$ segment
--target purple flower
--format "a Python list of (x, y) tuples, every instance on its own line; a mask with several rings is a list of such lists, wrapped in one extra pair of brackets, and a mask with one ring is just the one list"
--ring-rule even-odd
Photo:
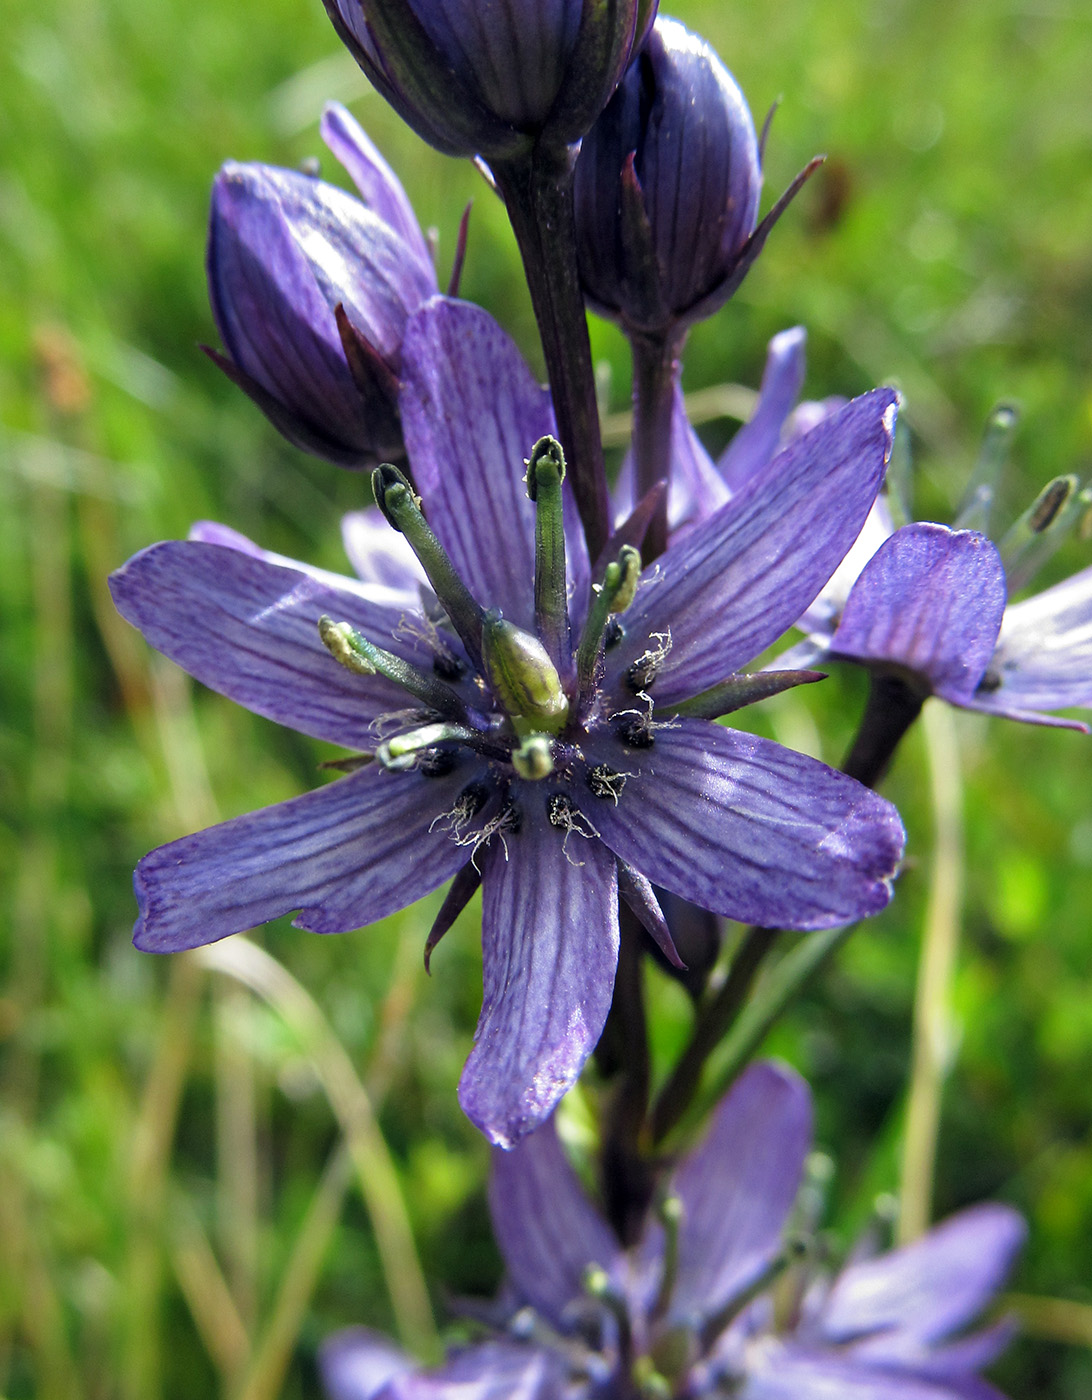
[(706, 43), (675, 20), (661, 17), (606, 109), (582, 144), (575, 189), (581, 279), (593, 309), (620, 323), (629, 335), (657, 335), (713, 314), (735, 290), (769, 231), (767, 224), (753, 239), (762, 180), (759, 146), (750, 112), (736, 81)]
[(503, 160), (523, 152), (537, 142), (563, 147), (580, 140), (606, 104), (628, 62), (646, 35), (656, 11), (656, 0), (499, 0), (487, 6), (473, 0), (323, 0), (334, 27), (370, 81), (403, 118), (428, 143), (448, 154)]
[(402, 340), (408, 315), (438, 289), (432, 260), (402, 186), (347, 110), (331, 103), (322, 115), (322, 136), (356, 182), (364, 203), (338, 188), (299, 172), (258, 164), (227, 163), (214, 181), (207, 255), (208, 284), (213, 312), (228, 355), (209, 354), (295, 446), (341, 465), (360, 468), (404, 453), (397, 402)]
[[(136, 871), (138, 947), (165, 952), (207, 943), (294, 910), (297, 925), (321, 933), (365, 926), (456, 877), (429, 941), (430, 948), (480, 884), (483, 891), (484, 1001), (475, 1043), (459, 1087), (464, 1110), (494, 1142), (510, 1145), (538, 1124), (572, 1084), (599, 1036), (610, 1004), (617, 953), (619, 894), (677, 961), (649, 881), (714, 911), (750, 922), (812, 930), (855, 919), (885, 906), (904, 837), (895, 809), (845, 776), (777, 745), (708, 722), (771, 688), (736, 672), (799, 615), (856, 536), (881, 481), (891, 440), (894, 394), (881, 389), (856, 400), (778, 456), (778, 469), (742, 491), (638, 579), (636, 553), (625, 546), (592, 589), (581, 532), (563, 486), (548, 397), (487, 313), (437, 296), (411, 316), (403, 345), (400, 408), (415, 485), (428, 511), (427, 523), (405, 478), (385, 466), (372, 478), (383, 513), (415, 550), (429, 581), (422, 590), (398, 554), (384, 553), (367, 583), (287, 564), (225, 535), (157, 545), (135, 557), (111, 580), (117, 607), (153, 644), (211, 687), (284, 724), (374, 756), (375, 760), (324, 788), (172, 843), (144, 858)], [(530, 501), (520, 464), (537, 439), (528, 474)]]
[(1008, 1207), (984, 1204), (956, 1215), (904, 1249), (852, 1261), (833, 1279), (818, 1275), (804, 1245), (785, 1236), (811, 1140), (812, 1106), (805, 1082), (785, 1067), (763, 1062), (749, 1068), (718, 1107), (706, 1137), (674, 1170), (665, 1206), (627, 1252), (585, 1194), (550, 1121), (509, 1154), (494, 1153), (489, 1207), (508, 1278), (500, 1315), (509, 1317), (506, 1337), (465, 1348), (436, 1371), (420, 1371), (381, 1338), (359, 1330), (328, 1339), (320, 1359), (329, 1400), (472, 1400), (493, 1395), (622, 1400), (645, 1394), (680, 1398), (724, 1394), (755, 1400), (999, 1400), (977, 1373), (994, 1359), (1009, 1335), (1007, 1325), (960, 1337), (996, 1293), (1024, 1237), (1024, 1222)]
[(860, 540), (830, 584), (800, 620), (809, 637), (779, 661), (778, 665), (813, 665), (826, 656), (854, 661), (879, 674), (894, 673), (922, 696), (935, 695), (958, 707), (1026, 722), (1087, 730), (1083, 723), (1042, 713), (1072, 706), (1092, 707), (1092, 567), (1030, 598), (1006, 606), (1006, 572), (999, 549), (983, 533), (917, 522), (894, 531), (882, 503), (878, 503)]

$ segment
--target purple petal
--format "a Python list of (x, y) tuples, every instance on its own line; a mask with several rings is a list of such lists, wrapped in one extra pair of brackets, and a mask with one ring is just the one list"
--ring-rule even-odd
[(327, 1400), (372, 1400), (393, 1377), (413, 1369), (416, 1363), (385, 1337), (363, 1328), (352, 1328), (335, 1334), (325, 1339), (319, 1349), (319, 1368)]
[(890, 1368), (896, 1367), (943, 1380), (961, 1379), (990, 1365), (1005, 1349), (1019, 1328), (1013, 1318), (1005, 1318), (991, 1326), (978, 1330), (950, 1344), (934, 1347), (904, 1330), (879, 1333), (847, 1346), (846, 1353), (861, 1361)]
[(670, 635), (672, 646), (653, 689), (656, 701), (685, 699), (742, 668), (798, 618), (833, 572), (858, 535), (878, 490), (890, 451), (895, 411), (895, 393), (881, 388), (861, 397), (786, 449), (741, 492), (646, 571), (634, 603), (625, 616), (626, 638), (610, 652), (609, 673), (618, 679), (647, 647), (653, 634)]
[[(669, 468), (668, 520), (672, 530), (697, 523), (713, 513), (728, 501), (730, 493), (688, 419), (681, 387), (677, 382), (673, 394)], [(616, 519), (623, 520), (633, 508), (634, 464), (632, 449), (626, 453), (612, 494)]]
[(804, 379), (806, 332), (802, 326), (778, 333), (770, 342), (756, 409), (750, 420), (739, 429), (717, 462), (717, 470), (732, 494), (737, 493), (777, 452), (786, 418), (795, 403)]
[(562, 1363), (555, 1353), (535, 1347), (502, 1342), (484, 1342), (458, 1353), (436, 1370), (407, 1373), (394, 1377), (383, 1393), (383, 1400), (563, 1400), (565, 1393)]
[(522, 825), (519, 833), (498, 835), (482, 856), (484, 995), (475, 1044), (460, 1080), (459, 1095), (464, 1110), (494, 1144), (508, 1148), (540, 1124), (575, 1081), (600, 1035), (611, 1001), (618, 949), (615, 861), (605, 846), (576, 832), (563, 833), (547, 823), (544, 807), (548, 795), (535, 785), (521, 793)]
[(405, 611), (373, 603), (365, 586), (324, 572), (281, 567), (238, 547), (191, 541), (161, 543), (139, 553), (110, 578), (110, 586), (118, 612), (141, 631), (149, 643), (205, 684), (259, 714), (313, 736), (353, 748), (370, 751), (377, 739), (371, 725), (379, 714), (405, 707), (406, 693), (384, 679), (351, 673), (335, 661), (320, 641), (316, 624), (323, 613), (349, 622), (376, 643), (421, 666), (432, 666), (432, 657), (423, 644), (398, 630)]
[(355, 118), (339, 103), (329, 102), (324, 109), (320, 121), (320, 131), (323, 141), (348, 172), (366, 205), (382, 218), (403, 240), (407, 249), (421, 264), (432, 283), (432, 290), (437, 291), (432, 260), (411, 204), (399, 180)]
[[(506, 619), (526, 628), (534, 625), (534, 508), (525, 490), (525, 461), (538, 438), (556, 431), (548, 394), (535, 381), (513, 342), (486, 312), (468, 304), (434, 296), (411, 318), (404, 345), (403, 388), (400, 403), (408, 454), (428, 518), (474, 597), (484, 607), (500, 607)], [(586, 585), (588, 565), (577, 518), (566, 491), (566, 537), (571, 586)]]
[(245, 815), (157, 848), (137, 865), (134, 881), (140, 913), (133, 940), (144, 951), (171, 952), (207, 944), (298, 909), (295, 926), (321, 933), (342, 932), (368, 925), (424, 896), (456, 872), (468, 857), (437, 817), (452, 807), (461, 790), (480, 773), (480, 765), (463, 764), (445, 778), (428, 778), (416, 773), (389, 773), (376, 764), (309, 793)]
[[(771, 1349), (748, 1376), (739, 1394), (739, 1400), (963, 1400), (965, 1392), (945, 1384), (901, 1373), (856, 1366), (850, 1360)], [(980, 1400), (996, 1395), (992, 1388), (984, 1387)]]
[(988, 1203), (965, 1210), (942, 1223), (908, 1246), (846, 1268), (834, 1283), (818, 1322), (825, 1337), (836, 1343), (884, 1331), (903, 1332), (927, 1344), (942, 1340), (973, 1321), (1000, 1287), (1026, 1237), (1026, 1225), (1017, 1212), (1003, 1205)]
[[(678, 1278), (672, 1301), (672, 1312), (681, 1317), (708, 1318), (755, 1281), (777, 1254), (786, 1220), (796, 1198), (812, 1134), (812, 1112), (809, 1088), (795, 1072), (771, 1063), (759, 1063), (746, 1070), (717, 1109), (707, 1136), (684, 1160), (674, 1177), (674, 1189), (683, 1204), (683, 1219), (679, 1243)], [(662, 1249), (662, 1227), (654, 1231)]]
[(828, 928), (878, 911), (890, 900), (890, 882), (901, 855), (905, 833), (893, 806), (845, 775), (775, 743), (704, 721), (679, 720), (655, 731), (652, 749), (629, 749), (610, 736), (599, 734), (583, 745), (589, 764), (601, 763), (628, 776), (619, 803), (582, 797), (581, 808), (616, 855), (665, 889), (710, 910), (750, 923), (799, 929)]
[(974, 709), (1006, 714), (1016, 711), (1052, 710), (1072, 706), (1092, 707), (1092, 568), (1088, 568), (1035, 596), (1010, 606), (1006, 611), (996, 648), (982, 685), (973, 698)]
[[(421, 588), (429, 589), (425, 573), (403, 534), (391, 528), (378, 507), (345, 513), (341, 521), (342, 540), (346, 555), (357, 577), (363, 582), (375, 588), (389, 590), (392, 601), (397, 598), (403, 607), (420, 608)], [(385, 594), (376, 594), (377, 600), (385, 600)]]
[(1005, 574), (997, 549), (986, 536), (970, 531), (954, 531), (942, 525), (923, 523), (906, 526), (888, 539), (865, 566), (851, 592), (831, 644), (832, 653), (869, 665), (890, 663), (913, 673), (928, 689), (949, 699), (968, 697), (980, 680), (992, 655), (1005, 608)]
[(571, 1321), (571, 1305), (585, 1299), (584, 1276), (587, 1266), (597, 1264), (610, 1275), (621, 1269), (622, 1253), (616, 1238), (587, 1197), (560, 1144), (552, 1117), (510, 1151), (494, 1150), (488, 1199), (494, 1232), (506, 1266), (508, 1277), (523, 1303), (528, 1304), (554, 1325), (563, 1328)]

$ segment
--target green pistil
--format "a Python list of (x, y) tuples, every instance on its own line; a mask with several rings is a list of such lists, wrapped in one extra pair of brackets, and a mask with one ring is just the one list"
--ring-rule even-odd
[(536, 636), (503, 619), (498, 610), (494, 609), (485, 614), (482, 641), (485, 671), (492, 688), (508, 715), (517, 734), (522, 738), (535, 733), (558, 734), (568, 718), (569, 703), (556, 668), (544, 645)]
[(637, 549), (629, 545), (623, 545), (616, 560), (607, 565), (602, 584), (594, 591), (591, 605), (578, 648), (577, 659), (578, 684), (582, 693), (591, 687), (604, 634), (610, 616), (624, 611), (633, 601), (641, 568), (641, 558)]
[(561, 666), (569, 657), (569, 625), (567, 605), (566, 556), (563, 522), (562, 484), (565, 474), (565, 462), (561, 446), (554, 437), (546, 436), (537, 442), (531, 452), (526, 479), (528, 495), (536, 507), (535, 542), (535, 615), (536, 629), (556, 665)]
[(998, 547), (1005, 570), (1009, 595), (1017, 592), (1028, 583), (1035, 573), (1053, 554), (1077, 523), (1092, 498), (1088, 490), (1080, 491), (1077, 476), (1068, 475), (1055, 478), (1043, 488), (1029, 507), (1005, 534)]
[(998, 484), (1019, 420), (1019, 414), (1015, 407), (1001, 403), (991, 413), (987, 423), (979, 456), (958, 511), (955, 523), (956, 528), (974, 529), (987, 534)]
[(372, 473), (372, 486), (376, 502), (390, 525), (404, 535), (424, 569), (441, 605), (464, 644), (475, 666), (480, 667), (482, 660), (482, 636), (483, 610), (473, 598), (458, 574), (449, 556), (425, 520), (408, 479), (393, 465), (381, 465)]
[(438, 713), (457, 718), (465, 718), (465, 708), (457, 695), (440, 680), (423, 672), (401, 658), (371, 643), (347, 622), (337, 622), (323, 614), (318, 623), (320, 638), (331, 653), (344, 667), (358, 674), (383, 676), (411, 694)]

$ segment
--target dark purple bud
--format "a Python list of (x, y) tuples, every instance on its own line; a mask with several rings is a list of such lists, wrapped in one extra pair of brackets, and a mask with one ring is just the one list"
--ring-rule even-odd
[(676, 21), (661, 17), (603, 114), (584, 141), (576, 170), (576, 212), (580, 273), (588, 300), (599, 313), (619, 322), (628, 333), (657, 337), (715, 312), (734, 291), (768, 233), (769, 219), (755, 229), (762, 181), (760, 146), (748, 106), (735, 80), (706, 42)]
[(450, 155), (480, 155), (489, 161), (507, 161), (539, 142), (559, 149), (580, 140), (601, 112), (655, 15), (657, 0), (495, 0), (486, 6), (479, 0), (323, 0), (335, 29), (371, 82), (410, 126), (432, 146)]
[[(356, 147), (360, 168), (351, 170), (374, 210), (336, 187), (297, 172), (259, 164), (227, 163), (214, 181), (207, 256), (208, 284), (213, 311), (227, 354), (211, 356), (295, 446), (343, 466), (364, 467), (404, 454), (397, 402), (403, 333), (409, 315), (438, 288), (419, 230), (405, 231), (405, 218), (413, 219), (404, 196), (368, 143)], [(347, 113), (336, 112), (343, 146), (356, 128)]]

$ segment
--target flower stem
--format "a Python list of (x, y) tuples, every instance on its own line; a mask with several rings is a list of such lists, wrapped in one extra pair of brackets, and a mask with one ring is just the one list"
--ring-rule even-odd
[(504, 200), (521, 255), (542, 342), (558, 428), (591, 559), (597, 558), (610, 534), (608, 491), (604, 468), (590, 344), (583, 298), (577, 273), (573, 191), (574, 147), (559, 156), (535, 147), (528, 155), (492, 167), (495, 183)]
[(921, 712), (925, 696), (897, 676), (873, 673), (868, 701), (856, 736), (842, 765), (842, 771), (874, 789), (886, 774), (900, 741)]
[(953, 1032), (950, 1002), (951, 984), (959, 940), (963, 866), (962, 793), (958, 745), (953, 714), (944, 706), (933, 706), (926, 711), (924, 723), (935, 818), (935, 842), (932, 874), (915, 998), (913, 1046), (900, 1175), (899, 1244), (907, 1243), (927, 1231), (930, 1220), (943, 1087), (952, 1062)]
[[(635, 479), (634, 499), (639, 502), (660, 480), (670, 480), (672, 416), (675, 392), (681, 370), (680, 355), (686, 331), (677, 331), (662, 337), (633, 336), (631, 342), (633, 361), (633, 403), (634, 407), (633, 444)], [(647, 564), (663, 553), (667, 543), (667, 498), (665, 494), (647, 529), (642, 546), (643, 561)]]

